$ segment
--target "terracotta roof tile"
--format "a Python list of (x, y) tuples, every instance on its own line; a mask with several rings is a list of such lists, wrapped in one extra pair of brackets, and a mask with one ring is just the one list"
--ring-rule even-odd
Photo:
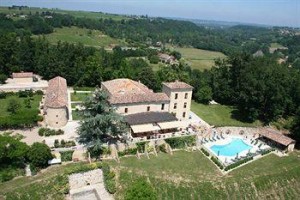
[(131, 103), (152, 102), (168, 102), (170, 101), (168, 96), (164, 93), (155, 93), (143, 84), (129, 79), (116, 79), (110, 81), (102, 82), (102, 86), (108, 91), (109, 95), (109, 102), (112, 104), (124, 104)]
[(20, 72), (18, 73), (12, 73), (12, 78), (32, 78), (33, 77), (33, 73), (31, 72)]
[(279, 131), (269, 128), (262, 128), (260, 132), (260, 136), (261, 135), (274, 141), (283, 145), (288, 146), (290, 144), (295, 142), (294, 140), (284, 135)]
[(192, 89), (194, 88), (190, 85), (184, 82), (178, 81), (174, 81), (176, 82), (164, 82), (163, 85), (171, 89)]
[(49, 80), (49, 85), (46, 92), (45, 105), (45, 107), (58, 108), (64, 107), (68, 105), (67, 83), (66, 81), (67, 80), (59, 76)]

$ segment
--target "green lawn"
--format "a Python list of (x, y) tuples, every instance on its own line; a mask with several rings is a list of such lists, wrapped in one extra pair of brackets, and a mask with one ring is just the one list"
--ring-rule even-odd
[(91, 93), (71, 93), (71, 101), (85, 101), (87, 97), (91, 95)]
[(232, 117), (232, 112), (235, 110), (234, 107), (222, 105), (206, 105), (198, 103), (197, 103), (193, 101), (192, 103), (191, 110), (205, 121), (211, 125), (220, 126), (241, 126), (245, 127), (250, 126), (259, 126), (262, 124), (258, 121), (254, 122), (255, 123), (250, 123), (242, 122), (237, 120)]
[(80, 112), (76, 110), (72, 110), (72, 116), (73, 120), (81, 120), (82, 118), (79, 113)]
[[(17, 96), (19, 95), (10, 95), (3, 99), (0, 99), (0, 126), (9, 122), (9, 124), (23, 124), (34, 123), (39, 113), (39, 104), (42, 98), (42, 95), (34, 95), (31, 101), (31, 108), (27, 108), (25, 105), (24, 100), (27, 98), (21, 98)], [(16, 114), (11, 114), (11, 113), (7, 111), (7, 108), (9, 103), (12, 98), (16, 98), (20, 105), (20, 109), (18, 110)]]
[(194, 69), (198, 69), (201, 70), (210, 69), (214, 64), (214, 60), (218, 58), (224, 58), (226, 57), (223, 53), (219, 52), (204, 50), (193, 48), (173, 47), (168, 46), (171, 50), (175, 50), (178, 51), (182, 54), (182, 58)]
[(67, 42), (72, 43), (81, 43), (86, 46), (92, 46), (97, 48), (104, 47), (102, 48), (108, 47), (111, 45), (124, 45), (125, 43), (124, 41), (117, 39), (112, 38), (108, 36), (97, 30), (91, 30), (83, 28), (73, 27), (65, 27), (61, 28), (55, 28), (53, 33), (45, 35), (46, 39), (51, 43), (56, 43), (59, 41)]
[(126, 188), (131, 185), (133, 181), (140, 177), (147, 178), (158, 193), (158, 199), (225, 199), (298, 199), (300, 190), (300, 152), (293, 153), (286, 157), (279, 157), (273, 154), (268, 155), (243, 167), (236, 169), (226, 175), (222, 175), (209, 159), (199, 152), (193, 152), (177, 151), (174, 155), (160, 154), (156, 157), (152, 156), (150, 160), (145, 158), (139, 160), (135, 157), (121, 158), (120, 164), (113, 161), (109, 162), (118, 174), (118, 191), (116, 195), (116, 199), (123, 199)]

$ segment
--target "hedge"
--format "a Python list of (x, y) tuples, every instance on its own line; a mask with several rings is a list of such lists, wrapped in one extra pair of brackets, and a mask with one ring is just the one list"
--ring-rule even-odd
[(57, 148), (71, 147), (76, 146), (76, 144), (74, 141), (70, 140), (70, 141), (61, 140), (60, 143), (58, 139), (55, 139), (54, 143), (54, 147)]
[(273, 149), (269, 149), (267, 150), (263, 150), (261, 153), (261, 155), (265, 155), (275, 150)]
[(207, 156), (209, 156), (210, 155), (208, 151), (207, 151), (203, 148), (201, 148), (201, 151)]
[(211, 160), (221, 169), (225, 168), (224, 167), (220, 161), (215, 157), (211, 157)]
[(40, 128), (38, 131), (39, 136), (47, 136), (45, 137), (56, 135), (63, 135), (64, 133), (64, 131), (60, 129), (59, 130), (55, 130), (47, 128)]
[(225, 171), (227, 171), (231, 169), (235, 168), (249, 161), (253, 160), (253, 157), (249, 157), (247, 158), (246, 158), (242, 160), (236, 162), (226, 167), (225, 166)]
[(169, 138), (165, 139), (166, 143), (167, 143), (172, 147), (170, 148), (177, 149), (184, 148), (186, 147), (185, 144), (189, 145), (187, 146), (192, 146), (196, 145), (196, 137), (194, 136), (187, 136), (185, 137)]
[(110, 194), (114, 194), (116, 191), (116, 185), (115, 174), (112, 170), (111, 172), (109, 165), (107, 163), (103, 163), (102, 168), (104, 179), (104, 184), (106, 189)]

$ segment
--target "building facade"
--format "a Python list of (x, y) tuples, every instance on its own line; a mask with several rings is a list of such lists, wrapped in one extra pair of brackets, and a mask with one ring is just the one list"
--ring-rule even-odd
[(21, 72), (19, 73), (12, 73), (12, 78), (14, 82), (14, 83), (19, 84), (23, 84), (32, 83), (33, 81), (33, 73), (31, 72)]
[(49, 85), (46, 91), (46, 95), (44, 105), (44, 111), (45, 121), (48, 126), (55, 128), (60, 128), (66, 125), (68, 121), (69, 116), (68, 115), (68, 103), (67, 84), (66, 79), (63, 78), (58, 76), (50, 80), (49, 81)]

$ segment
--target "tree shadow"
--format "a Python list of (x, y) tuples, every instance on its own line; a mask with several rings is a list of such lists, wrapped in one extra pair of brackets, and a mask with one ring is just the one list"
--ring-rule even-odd
[(253, 123), (254, 121), (248, 118), (247, 114), (245, 113), (241, 113), (238, 109), (234, 109), (231, 113), (231, 118), (244, 123)]

